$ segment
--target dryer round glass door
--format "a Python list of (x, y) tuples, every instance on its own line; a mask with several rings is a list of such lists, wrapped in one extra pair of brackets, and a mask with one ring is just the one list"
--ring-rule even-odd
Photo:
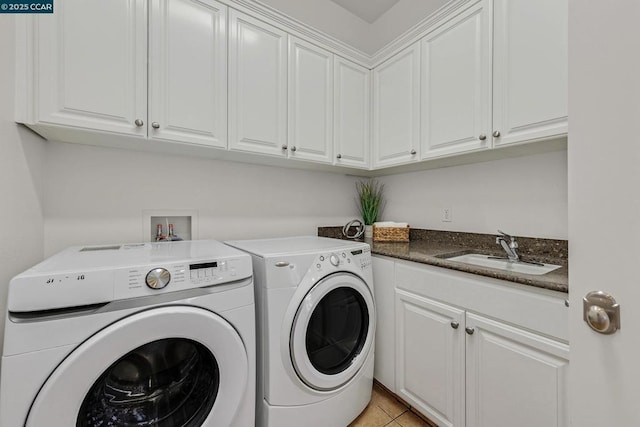
[(156, 426), (194, 427), (204, 425), (231, 425), (246, 392), (249, 370), (248, 356), (241, 338), (232, 326), (219, 316), (203, 309), (193, 307), (173, 306), (152, 309), (129, 316), (103, 329), (70, 353), (47, 380), (34, 401), (26, 422), (27, 426), (51, 425), (51, 420), (56, 420), (56, 425), (73, 426)]
[(342, 386), (354, 377), (365, 363), (370, 352), (374, 336), (375, 320), (375, 310), (373, 298), (370, 289), (362, 279), (350, 273), (336, 273), (321, 280), (306, 294), (297, 311), (293, 324), (290, 339), (290, 351), (294, 369), (302, 381), (310, 387), (322, 391), (333, 390)]

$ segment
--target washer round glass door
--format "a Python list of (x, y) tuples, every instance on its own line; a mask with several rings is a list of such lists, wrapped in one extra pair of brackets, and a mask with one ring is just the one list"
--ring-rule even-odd
[(324, 391), (333, 390), (342, 386), (357, 374), (366, 361), (374, 338), (375, 320), (375, 310), (373, 298), (370, 289), (362, 279), (350, 273), (336, 273), (321, 280), (306, 294), (299, 307), (293, 322), (290, 339), (290, 350), (294, 369), (303, 382), (314, 389)]
[(174, 306), (153, 309), (129, 316), (107, 327), (83, 343), (62, 362), (45, 383), (34, 402), (27, 419), (27, 426), (49, 425), (54, 418), (57, 425), (74, 426), (119, 426), (194, 427), (209, 423), (226, 426), (232, 422), (245, 392), (249, 371), (246, 351), (239, 335), (231, 325), (220, 317), (208, 311), (194, 307)]

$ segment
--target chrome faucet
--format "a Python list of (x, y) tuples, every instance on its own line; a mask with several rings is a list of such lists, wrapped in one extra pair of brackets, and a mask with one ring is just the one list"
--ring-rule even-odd
[[(499, 236), (496, 237), (496, 244), (499, 244), (505, 251), (510, 262), (520, 262), (520, 257), (517, 251), (518, 247), (519, 247), (515, 237), (507, 234), (500, 230), (498, 230)], [(509, 240), (507, 243), (507, 239)]]

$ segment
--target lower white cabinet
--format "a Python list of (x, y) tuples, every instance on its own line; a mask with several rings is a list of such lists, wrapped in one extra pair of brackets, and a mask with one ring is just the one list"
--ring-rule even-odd
[(464, 382), (465, 362), (464, 353), (465, 343), (464, 330), (465, 314), (463, 310), (400, 290), (396, 290), (397, 336), (396, 348), (397, 362), (397, 394), (409, 402), (425, 415), (442, 426), (464, 426)]
[(567, 345), (545, 337), (478, 315), (466, 313), (466, 427), (492, 426), (547, 427), (569, 426), (566, 390), (568, 367), (569, 349)]
[[(440, 426), (495, 427), (569, 427), (566, 389), (569, 354), (567, 339), (568, 310), (561, 293), (532, 289), (501, 281), (404, 261), (396, 261), (394, 272), (395, 306), (395, 341), (386, 343), (377, 342), (378, 347), (395, 346), (395, 393)], [(374, 269), (374, 283), (379, 280)]]
[(372, 265), (374, 280), (374, 296), (376, 304), (376, 325), (374, 359), (374, 377), (382, 384), (390, 390), (395, 392), (395, 351), (396, 346), (395, 333), (394, 275), (395, 263), (393, 260), (379, 257), (372, 257)]

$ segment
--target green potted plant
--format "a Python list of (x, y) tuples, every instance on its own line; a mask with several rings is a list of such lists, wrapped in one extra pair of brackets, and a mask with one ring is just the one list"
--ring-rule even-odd
[(383, 195), (384, 185), (373, 179), (356, 182), (356, 186), (358, 197), (356, 201), (365, 226), (365, 238), (373, 238), (373, 225), (378, 219), (383, 209), (384, 205)]

